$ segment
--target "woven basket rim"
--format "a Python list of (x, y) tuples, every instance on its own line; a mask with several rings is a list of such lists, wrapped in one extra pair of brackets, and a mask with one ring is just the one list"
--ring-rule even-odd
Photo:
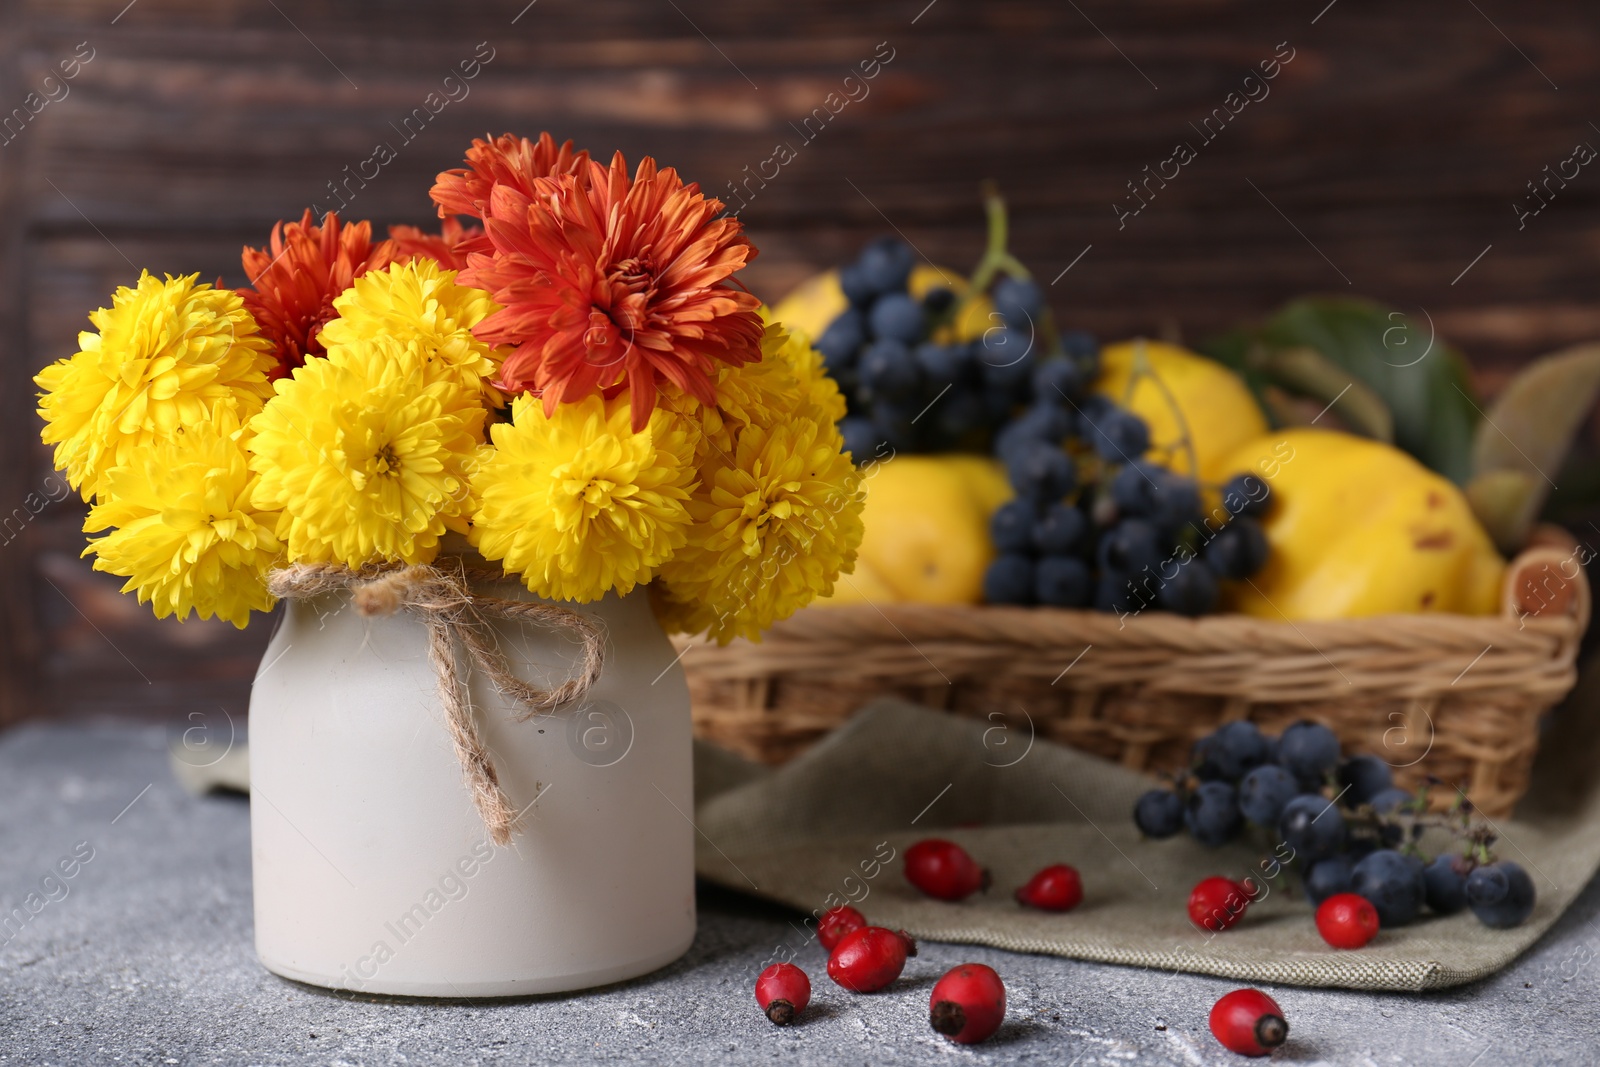
[[(1192, 691), (1259, 700), (1311, 699), (1324, 684), (1350, 693), (1411, 695), (1472, 690), (1480, 700), (1538, 699), (1570, 688), (1590, 608), (1589, 586), (1580, 567), (1570, 579), (1563, 568), (1559, 615), (1534, 616), (1519, 610), (1530, 590), (1549, 589), (1550, 567), (1575, 559), (1569, 536), (1524, 550), (1506, 569), (1500, 615), (1422, 613), (1321, 620), (1272, 620), (1230, 613), (1192, 619), (1161, 611), (1127, 618), (1090, 610), (985, 605), (859, 604), (807, 608), (773, 626), (760, 641), (737, 640), (723, 647), (681, 635), (674, 640), (681, 652), (698, 643), (691, 670), (706, 677), (758, 681), (823, 672), (841, 678), (941, 681), (994, 675), (1056, 677), (1068, 659), (1094, 648), (1094, 661), (1057, 680), (1070, 688), (1134, 683), (1150, 691)], [(1543, 587), (1524, 581), (1530, 574), (1547, 580)]]
[[(1266, 627), (1288, 632), (1298, 630), (1332, 634), (1347, 632), (1369, 638), (1373, 632), (1386, 629), (1417, 633), (1478, 631), (1485, 634), (1525, 632), (1555, 635), (1584, 630), (1587, 620), (1570, 613), (1562, 616), (1531, 616), (1524, 621), (1514, 614), (1468, 615), (1449, 613), (1401, 613), (1333, 619), (1273, 619), (1226, 612), (1193, 619), (1165, 611), (1151, 610), (1129, 617), (1122, 629), (1128, 631), (1150, 627), (1170, 628), (1175, 631), (1232, 631), (1249, 634)], [(900, 620), (939, 618), (955, 620), (989, 619), (998, 623), (1018, 621), (1110, 619), (1114, 627), (1119, 618), (1115, 613), (1084, 609), (1037, 606), (946, 604), (897, 602), (880, 604), (846, 604), (809, 607), (771, 626), (768, 636), (785, 631), (796, 618), (810, 618), (826, 614), (829, 619), (845, 620), (855, 617)]]

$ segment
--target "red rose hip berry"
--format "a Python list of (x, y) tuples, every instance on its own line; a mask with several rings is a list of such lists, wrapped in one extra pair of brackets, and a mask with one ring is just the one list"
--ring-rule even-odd
[(779, 1025), (789, 1025), (803, 1012), (810, 999), (810, 982), (804, 971), (791, 963), (777, 963), (765, 969), (756, 980), (755, 993), (758, 1004), (773, 1023)]
[(1226, 994), (1215, 1003), (1209, 1017), (1210, 1029), (1221, 1044), (1233, 1052), (1249, 1056), (1264, 1056), (1286, 1041), (1288, 1026), (1281, 1010), (1272, 998), (1256, 989), (1241, 989)]
[(848, 905), (841, 905), (826, 911), (819, 920), (817, 927), (817, 938), (822, 947), (831, 953), (838, 943), (844, 936), (867, 925), (865, 917), (856, 909)]
[(1064, 912), (1073, 909), (1081, 902), (1083, 895), (1079, 873), (1071, 865), (1057, 864), (1045, 868), (1036, 873), (1028, 883), (1016, 891), (1015, 897), (1023, 905), (1047, 911)]
[(1229, 879), (1218, 876), (1204, 879), (1195, 886), (1190, 895), (1187, 906), (1188, 914), (1192, 922), (1201, 929), (1216, 932), (1228, 929), (1242, 917), (1250, 902), (1250, 892), (1246, 887)]
[(958, 1043), (974, 1044), (989, 1038), (1000, 1026), (1005, 1015), (1006, 997), (1002, 981), (992, 968), (981, 964), (963, 964), (947, 972), (934, 987), (930, 999), (930, 1024), (935, 1031)]
[(827, 972), (834, 981), (845, 989), (860, 993), (874, 992), (888, 986), (901, 974), (907, 958), (916, 955), (916, 944), (907, 934), (875, 926), (865, 926), (844, 936), (834, 949), (827, 963)]
[(1376, 909), (1366, 898), (1354, 893), (1341, 893), (1326, 898), (1318, 908), (1315, 919), (1318, 931), (1329, 945), (1342, 949), (1357, 949), (1366, 945), (1379, 932), (1380, 922)]
[(905, 857), (905, 874), (910, 883), (928, 896), (951, 902), (960, 901), (975, 892), (988, 889), (990, 882), (989, 872), (978, 865), (962, 847), (950, 841), (939, 839), (926, 839), (908, 847)]

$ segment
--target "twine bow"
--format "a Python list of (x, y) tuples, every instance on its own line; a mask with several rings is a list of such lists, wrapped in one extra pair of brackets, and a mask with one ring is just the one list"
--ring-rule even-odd
[[(429, 652), (451, 739), (475, 806), (494, 843), (509, 845), (518, 813), (500, 785), (495, 765), (478, 729), (454, 645), (463, 645), (475, 667), (487, 674), (499, 691), (525, 709), (516, 716), (519, 722), (584, 696), (600, 676), (604, 659), (604, 630), (591, 617), (562, 606), (473, 594), (468, 581), (503, 578), (500, 572), (468, 571), (458, 558), (439, 565), (374, 566), (355, 570), (332, 564), (293, 564), (270, 573), (267, 589), (279, 599), (303, 599), (341, 590), (351, 591), (356, 608), (364, 616), (389, 615), (404, 608), (421, 618), (429, 634)], [(578, 639), (582, 646), (578, 673), (548, 692), (518, 679), (486, 623), (491, 618), (530, 621)]]

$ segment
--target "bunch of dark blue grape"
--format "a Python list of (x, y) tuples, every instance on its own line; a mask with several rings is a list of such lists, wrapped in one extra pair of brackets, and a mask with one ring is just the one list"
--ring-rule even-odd
[(1146, 458), (1151, 438), (1146, 420), (1087, 390), (1098, 370), (1093, 355), (1071, 353), (1035, 367), (1033, 404), (997, 434), (994, 449), (1005, 462), (1017, 498), (996, 510), (990, 532), (999, 554), (985, 576), (985, 598), (991, 603), (1083, 608), (1126, 614), (1156, 608), (1194, 617), (1212, 612), (1218, 604), (1220, 579), (1248, 579), (1267, 562), (1268, 544), (1257, 519), (1271, 502), (1267, 482), (1253, 475), (1240, 475), (1222, 489), (1224, 513), (1207, 517), (1198, 483)]
[(901, 452), (987, 451), (993, 433), (1029, 401), (1035, 331), (1043, 310), (1043, 295), (1033, 281), (1002, 277), (990, 294), (1000, 321), (979, 340), (938, 342), (932, 338), (956, 316), (958, 302), (952, 289), (935, 286), (919, 300), (907, 291), (913, 263), (913, 250), (903, 241), (886, 237), (871, 242), (856, 261), (840, 269), (840, 284), (850, 304), (815, 341), (829, 372), (847, 399), (848, 415), (839, 423), (846, 447), (860, 464)]
[(1335, 894), (1353, 892), (1372, 902), (1383, 928), (1409, 924), (1426, 908), (1445, 916), (1469, 907), (1484, 924), (1500, 929), (1519, 925), (1531, 914), (1536, 896), (1532, 880), (1520, 864), (1490, 860), (1486, 847), (1493, 840), (1483, 828), (1469, 830), (1465, 811), (1459, 833), (1474, 840), (1468, 854), (1442, 854), (1428, 861), (1416, 847), (1425, 827), (1425, 796), (1394, 787), (1389, 765), (1369, 754), (1343, 758), (1336, 734), (1321, 724), (1305, 721), (1290, 726), (1276, 739), (1262, 734), (1252, 722), (1236, 721), (1224, 725), (1195, 744), (1190, 771), (1171, 788), (1154, 789), (1139, 797), (1133, 819), (1145, 836), (1167, 839), (1185, 829), (1201, 844), (1218, 847), (1240, 836), (1247, 824), (1265, 828), (1291, 851), (1274, 850), (1281, 860), (1297, 862), (1307, 895), (1314, 905)]
[(1057, 332), (1037, 282), (1005, 272), (988, 289), (996, 323), (975, 341), (946, 341), (960, 307), (951, 289), (935, 287), (919, 301), (908, 292), (914, 252), (905, 242), (887, 237), (873, 241), (838, 276), (849, 306), (829, 324), (815, 344), (847, 400), (847, 415), (839, 424), (846, 448), (860, 464), (904, 452), (991, 451), (1004, 462), (1017, 497), (993, 515), (990, 534), (999, 554), (985, 574), (984, 597), (990, 604), (1041, 605), (1133, 614), (1154, 607), (1195, 617), (1216, 609), (1220, 579), (1244, 579), (1256, 573), (1267, 559), (1268, 543), (1257, 520), (1271, 500), (1266, 481), (1240, 475), (1222, 489), (1223, 512), (1206, 516), (1199, 484), (1143, 457), (1150, 450), (1150, 430), (1142, 418), (1091, 392), (1100, 371), (1099, 345), (1087, 332)]

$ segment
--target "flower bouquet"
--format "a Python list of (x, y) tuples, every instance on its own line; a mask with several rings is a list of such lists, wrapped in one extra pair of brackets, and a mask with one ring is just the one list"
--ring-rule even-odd
[(676, 630), (749, 637), (821, 594), (851, 565), (860, 532), (856, 479), (835, 428), (844, 401), (807, 340), (763, 321), (761, 303), (731, 279), (757, 252), (720, 203), (647, 157), (631, 176), (619, 152), (606, 167), (545, 134), (537, 143), (510, 135), (472, 144), (466, 168), (444, 172), (431, 192), (445, 225), (438, 236), (397, 225), (389, 240), (373, 241), (369, 223), (343, 224), (334, 213), (275, 226), (269, 247), (242, 254), (253, 287), (240, 290), (146, 273), (93, 314), (79, 353), (40, 372), (42, 434), (72, 486), (94, 505), (86, 525), (95, 569), (118, 575), (161, 617), (218, 616), (243, 627), (249, 613), (273, 608), (267, 575), (287, 563), (330, 563), (352, 568), (433, 562), (446, 531), (456, 531), (540, 596), (583, 603), (653, 582), (662, 616)]
[[(533, 992), (610, 980), (659, 965), (682, 951), (693, 928), (687, 694), (663, 630), (749, 638), (821, 595), (853, 564), (862, 532), (860, 481), (836, 427), (845, 402), (806, 338), (779, 327), (734, 276), (757, 251), (719, 202), (648, 157), (631, 171), (619, 152), (607, 166), (547, 135), (474, 140), (463, 168), (442, 172), (430, 193), (444, 225), (436, 235), (397, 225), (385, 241), (331, 213), (274, 226), (268, 247), (244, 249), (245, 290), (146, 273), (92, 315), (78, 352), (39, 373), (44, 440), (89, 509), (87, 555), (162, 616), (246, 619), (291, 599), (254, 687), (251, 724), (259, 949), (272, 969), (321, 984), (443, 995)], [(408, 947), (422, 936), (402, 921), (378, 949), (350, 941), (349, 929), (404, 913), (436, 871), (470, 848), (469, 829), (503, 846), (519, 828), (533, 837), (527, 855), (471, 864), (498, 887), (479, 897), (519, 894), (572, 917), (590, 940), (567, 944), (547, 921), (526, 929), (495, 906), (477, 923), (457, 904), (458, 936), (434, 953)], [(586, 745), (595, 730), (627, 733), (627, 763), (599, 761)], [(420, 765), (407, 740), (442, 715), (445, 727)], [(664, 895), (655, 873), (669, 880), (670, 921), (628, 894)], [(606, 836), (633, 843), (596, 860), (585, 847)], [(556, 814), (524, 817), (548, 787), (569, 794), (552, 796)], [(558, 686), (524, 681), (527, 670), (567, 673)], [(364, 782), (363, 798), (340, 793), (327, 778)], [(545, 740), (567, 733), (570, 753)]]

